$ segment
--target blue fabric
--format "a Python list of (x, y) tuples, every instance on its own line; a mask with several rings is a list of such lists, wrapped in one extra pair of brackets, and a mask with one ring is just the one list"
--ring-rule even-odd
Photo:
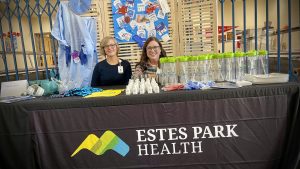
[[(81, 64), (86, 64), (87, 63), (87, 55), (83, 52), (83, 49), (81, 48), (80, 53), (79, 53), (79, 58), (80, 58)], [(83, 46), (82, 46), (83, 47)]]
[[(96, 42), (97, 38), (96, 27), (96, 20), (92, 18), (88, 17), (81, 17), (75, 14), (70, 10), (68, 6), (68, 2), (61, 2), (56, 16), (56, 20), (53, 27), (51, 34), (57, 39), (59, 43), (58, 56), (58, 62), (59, 72), (62, 82), (66, 84), (72, 84), (73, 87), (79, 88), (87, 86), (91, 86), (90, 85), (92, 74), (94, 67), (97, 62)], [(76, 54), (78, 52), (81, 63), (75, 63), (71, 56)]]
[(193, 90), (204, 89), (211, 88), (214, 84), (214, 82), (213, 81), (209, 81), (205, 83), (205, 82), (189, 81), (187, 81), (189, 82), (185, 84), (185, 89), (189, 90)]
[(70, 96), (83, 96), (83, 97), (91, 94), (95, 92), (100, 92), (104, 90), (100, 88), (84, 87), (82, 88), (75, 88), (68, 91), (63, 95), (67, 97)]
[(65, 46), (65, 50), (66, 62), (67, 67), (71, 61), (71, 47), (69, 46)]
[(72, 11), (76, 14), (80, 15), (85, 13), (86, 12), (87, 12), (90, 7), (91, 3), (91, 0), (69, 0), (69, 6)]

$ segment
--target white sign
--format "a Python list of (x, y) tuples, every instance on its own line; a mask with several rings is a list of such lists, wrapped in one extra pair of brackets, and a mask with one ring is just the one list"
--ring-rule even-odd
[(27, 80), (19, 80), (17, 81), (2, 82), (1, 85), (1, 97), (14, 96), (21, 96), (22, 93), (26, 92), (28, 85), (28, 84)]

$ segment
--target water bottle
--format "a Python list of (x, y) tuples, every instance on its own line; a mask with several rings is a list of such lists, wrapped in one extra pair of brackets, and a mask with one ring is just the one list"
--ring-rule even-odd
[(190, 56), (189, 59), (189, 69), (190, 67), (189, 72), (189, 80), (194, 81), (196, 81), (196, 77), (198, 64), (198, 56)]
[(244, 79), (244, 78), (246, 71), (246, 67), (244, 53), (242, 52), (237, 52), (234, 54), (235, 58), (235, 77), (237, 81), (245, 80)]
[(257, 51), (253, 50), (252, 50), (250, 51), (249, 51), (246, 53), (247, 57), (246, 56), (247, 60), (247, 73), (251, 75), (257, 75)]
[(196, 81), (202, 82), (206, 82), (207, 80), (207, 55), (199, 55), (197, 58), (198, 62), (197, 71), (196, 77)]
[(222, 70), (223, 54), (221, 53), (216, 53), (212, 55), (212, 69), (213, 75), (212, 80), (215, 81), (224, 81), (223, 74), (222, 75)]
[(160, 59), (160, 69), (161, 71), (159, 77), (159, 82), (161, 85), (165, 85), (166, 83), (167, 71), (166, 64), (167, 58), (165, 57), (161, 58)]
[(182, 57), (178, 57), (178, 66), (179, 70), (178, 73), (179, 79), (179, 83), (184, 84), (186, 84), (189, 80), (189, 78), (188, 73), (189, 75), (188, 69), (189, 71), (188, 62), (188, 57), (184, 56), (180, 56)]
[(168, 57), (169, 68), (168, 79), (168, 83), (169, 85), (176, 84), (178, 83), (177, 74), (176, 63), (176, 59), (177, 61), (176, 57)]
[(265, 50), (260, 50), (258, 53), (257, 69), (257, 74), (269, 74), (268, 58), (268, 52)]
[(226, 69), (223, 67), (227, 66), (224, 64), (225, 60), (224, 62), (224, 57), (223, 53), (218, 53), (217, 56), (218, 61), (217, 63), (217, 67), (219, 72), (219, 76), (217, 76), (217, 81), (225, 81), (225, 74), (223, 73), (223, 69)]
[(214, 72), (213, 68), (213, 64), (212, 66), (213, 62), (213, 55), (212, 54), (208, 54), (207, 57), (207, 79), (205, 80), (210, 81), (214, 81), (213, 72), (214, 74), (213, 70)]
[(233, 81), (235, 80), (235, 76), (234, 61), (234, 53), (230, 52), (226, 52), (225, 54), (224, 52), (224, 57), (225, 71), (224, 69), (225, 73), (225, 81)]

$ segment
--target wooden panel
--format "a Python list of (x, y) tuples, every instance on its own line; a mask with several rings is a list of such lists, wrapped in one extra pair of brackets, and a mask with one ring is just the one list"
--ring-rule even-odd
[(217, 51), (217, 39), (213, 36), (217, 36), (216, 21), (217, 23), (216, 16), (217, 15), (216, 8), (217, 2), (214, 0), (184, 0), (182, 1), (178, 1), (178, 9), (180, 21), (179, 27), (181, 43), (182, 46), (180, 46), (181, 51), (180, 52), (184, 55), (197, 55), (201, 53), (208, 53)]

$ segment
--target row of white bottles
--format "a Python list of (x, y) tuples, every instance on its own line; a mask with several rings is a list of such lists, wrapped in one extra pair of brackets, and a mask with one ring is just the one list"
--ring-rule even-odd
[(126, 87), (126, 92), (125, 90), (126, 95), (131, 95), (131, 94), (135, 95), (137, 94), (154, 93), (159, 93), (160, 91), (159, 87), (157, 83), (154, 78), (147, 78), (146, 80), (143, 78), (140, 79), (138, 78), (134, 79), (130, 79), (128, 85)]

